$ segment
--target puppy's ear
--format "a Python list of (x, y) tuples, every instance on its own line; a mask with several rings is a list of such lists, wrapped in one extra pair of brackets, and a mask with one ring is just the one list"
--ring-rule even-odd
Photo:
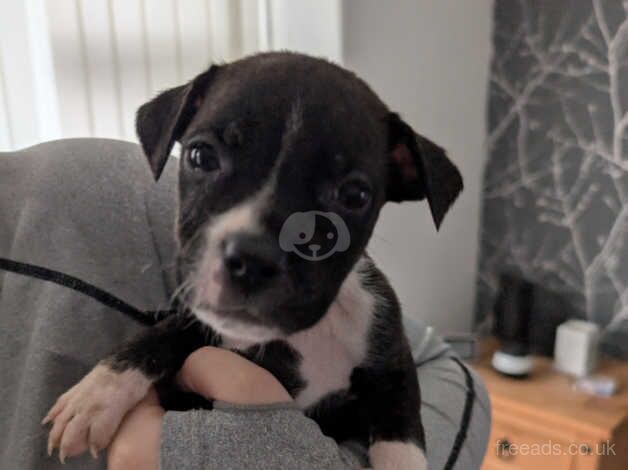
[(462, 178), (456, 166), (448, 159), (444, 150), (440, 147), (426, 138), (419, 135), (395, 113), (390, 113), (388, 117), (389, 133), (389, 177), (387, 191), (387, 199), (396, 202), (407, 200), (420, 200), (427, 198), (435, 225), (439, 228), (444, 217), (449, 208), (463, 188)]
[(197, 111), (210, 83), (218, 68), (217, 66), (211, 66), (209, 70), (199, 75), (187, 84), (164, 91), (150, 101), (142, 105), (138, 110), (136, 116), (136, 131), (144, 152), (147, 157), (155, 179), (159, 178), (174, 144), (182, 135)]

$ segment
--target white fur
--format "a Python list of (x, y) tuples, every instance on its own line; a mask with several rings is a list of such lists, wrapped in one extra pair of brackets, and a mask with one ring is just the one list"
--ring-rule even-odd
[[(200, 320), (209, 325), (221, 334), (237, 337), (242, 333), (250, 332), (253, 327), (247, 323), (239, 322), (224, 317), (212, 311), (212, 306), (219, 306), (226, 309), (238, 309), (237, 305), (224, 306), (219, 304), (219, 299), (225, 287), (224, 282), (225, 275), (222, 261), (221, 244), (231, 235), (237, 233), (259, 233), (261, 229), (259, 218), (263, 211), (263, 206), (269, 198), (269, 189), (265, 186), (251, 198), (220, 215), (206, 230), (206, 247), (193, 279), (195, 288), (192, 303), (192, 310)], [(265, 339), (267, 335), (261, 335), (258, 339)]]
[(349, 380), (352, 369), (364, 361), (368, 351), (368, 335), (373, 315), (375, 300), (371, 294), (362, 287), (357, 273), (360, 262), (343, 282), (337, 297), (323, 318), (311, 328), (294, 334), (287, 338), (287, 342), (300, 353), (303, 359), (299, 369), (300, 374), (307, 383), (306, 387), (296, 397), (296, 403), (302, 408), (306, 408), (331, 392), (340, 391), (349, 387)]
[(60, 458), (63, 462), (66, 455), (78, 454), (77, 450), (90, 448), (94, 453), (108, 445), (126, 413), (136, 405), (146, 394), (152, 382), (140, 371), (131, 369), (121, 372), (114, 371), (107, 365), (99, 364), (80, 381), (58, 399), (43, 422), (54, 422), (49, 438), (48, 445), (48, 453), (58, 446)]
[(413, 443), (398, 441), (377, 441), (369, 447), (369, 458), (371, 463), (371, 467), (375, 470), (426, 470), (428, 466), (424, 452)]
[(208, 241), (216, 240), (218, 243), (226, 237), (235, 232), (245, 232), (254, 233), (260, 230), (258, 218), (260, 214), (260, 207), (262, 199), (260, 194), (256, 194), (256, 197), (238, 205), (222, 214), (217, 217), (208, 230)]
[(194, 313), (200, 320), (210, 326), (223, 337), (223, 346), (230, 349), (238, 349), (242, 350), (259, 343), (266, 342), (283, 337), (281, 332), (276, 328), (253, 324), (234, 319), (228, 315), (222, 314), (217, 314), (209, 308), (195, 308)]

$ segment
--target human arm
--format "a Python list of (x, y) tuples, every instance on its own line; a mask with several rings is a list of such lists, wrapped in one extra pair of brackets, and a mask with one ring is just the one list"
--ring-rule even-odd
[(317, 425), (293, 405), (291, 397), (284, 388), (270, 373), (235, 353), (220, 348), (204, 347), (191, 354), (185, 362), (177, 378), (179, 385), (184, 389), (215, 401), (215, 409), (164, 413), (153, 392), (126, 416), (108, 452), (109, 469), (157, 469), (161, 458), (161, 468), (255, 468), (263, 461), (265, 468), (273, 468), (273, 463), (285, 468), (317, 468), (342, 469), (356, 468), (357, 463), (350, 455), (340, 452), (333, 440), (322, 435)]

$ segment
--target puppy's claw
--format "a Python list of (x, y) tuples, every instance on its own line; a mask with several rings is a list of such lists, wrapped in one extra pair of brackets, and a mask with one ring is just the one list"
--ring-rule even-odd
[(64, 394), (60, 396), (54, 404), (48, 411), (45, 417), (43, 418), (42, 423), (44, 425), (52, 421), (62, 412), (65, 407), (67, 400), (69, 397), (69, 391)]
[[(59, 448), (59, 459), (64, 464), (66, 458), (81, 452), (88, 448), (93, 458), (98, 459), (98, 450), (107, 446), (127, 411), (134, 407), (144, 396), (152, 383), (140, 371), (132, 370), (117, 372), (105, 365), (98, 365), (74, 387), (60, 397), (42, 422), (53, 422), (48, 441), (48, 455), (51, 455), (55, 448)], [(89, 431), (95, 422), (97, 426), (98, 436), (92, 436), (90, 443)]]

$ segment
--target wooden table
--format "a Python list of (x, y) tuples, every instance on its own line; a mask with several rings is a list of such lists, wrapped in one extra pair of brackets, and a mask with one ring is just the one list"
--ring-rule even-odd
[(573, 390), (571, 378), (555, 371), (550, 358), (535, 358), (534, 373), (527, 379), (514, 379), (506, 377), (494, 371), (490, 365), (490, 358), (496, 345), (495, 341), (487, 341), (483, 344), (481, 357), (471, 364), (483, 378), (488, 389), (492, 404), (493, 424), (483, 470), (545, 470), (628, 470), (628, 362), (604, 360), (596, 373), (615, 377), (619, 383), (618, 393), (610, 398), (602, 398)]

